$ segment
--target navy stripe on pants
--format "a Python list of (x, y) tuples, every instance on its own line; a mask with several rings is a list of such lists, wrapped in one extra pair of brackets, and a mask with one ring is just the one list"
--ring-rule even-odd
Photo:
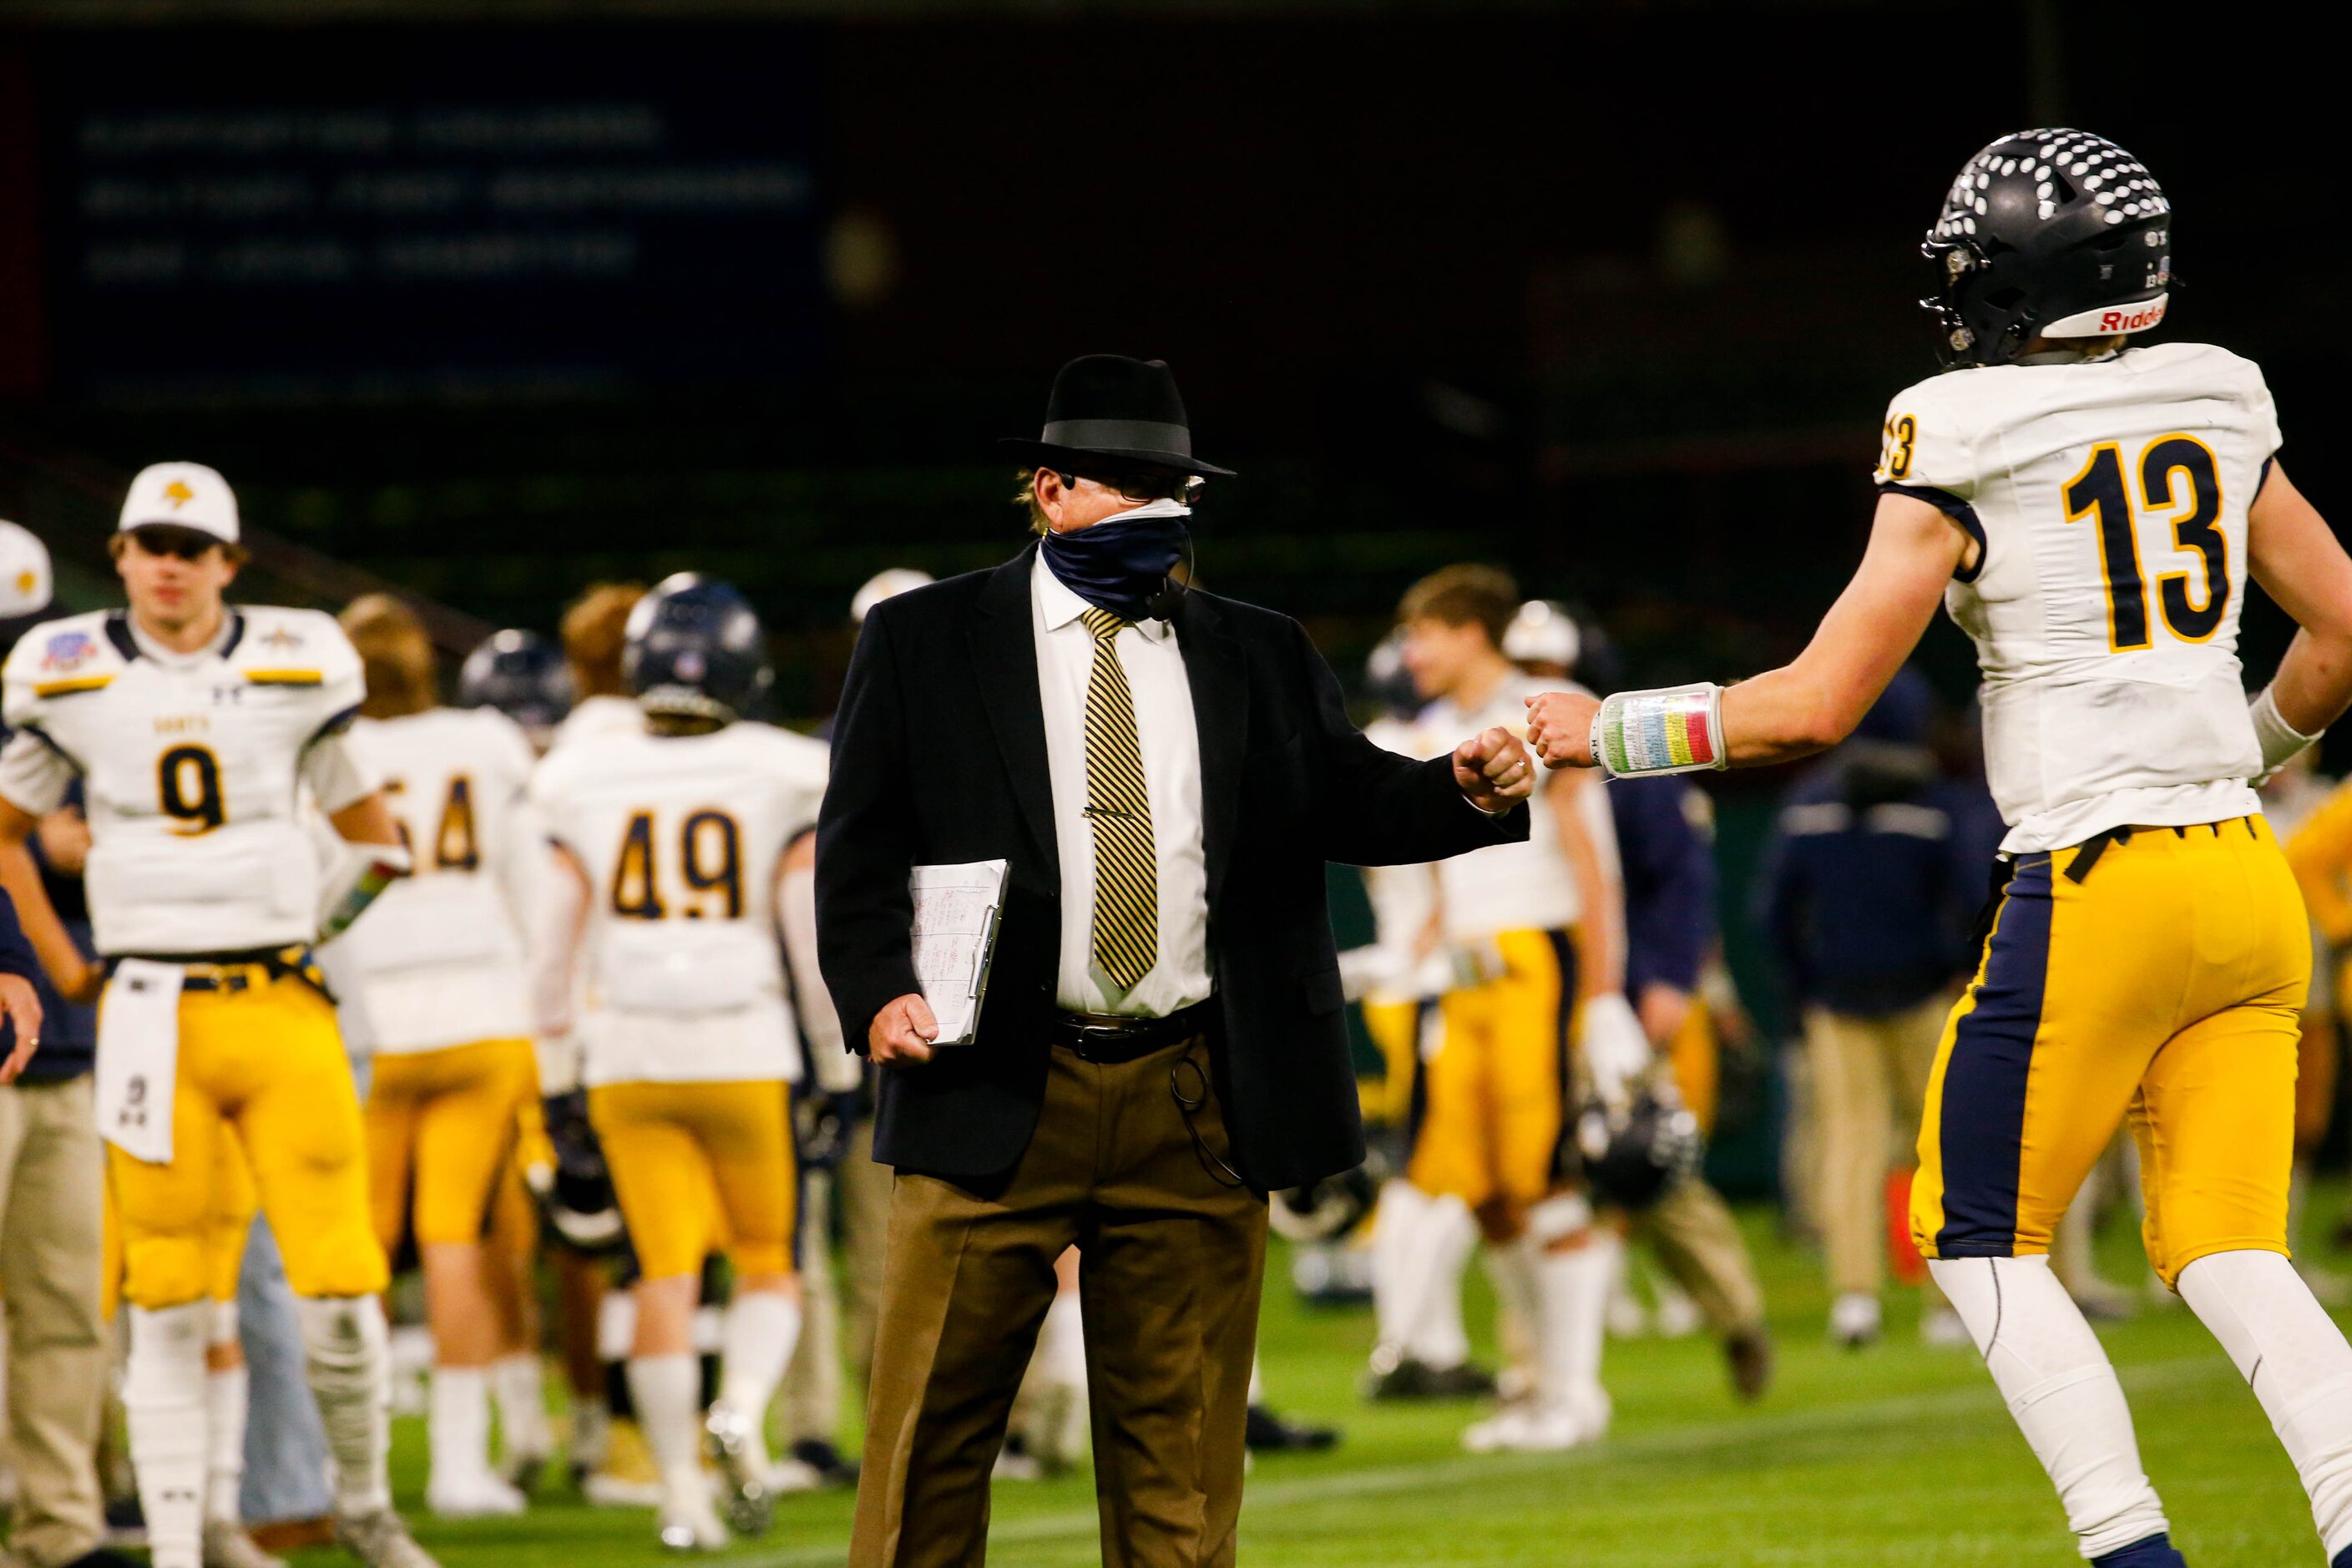
[(1940, 1257), (2013, 1257), (2027, 1089), (2033, 1046), (2044, 1007), (2053, 910), (2053, 858), (2041, 853), (2020, 861), (2011, 879), (1992, 935), (1974, 1007), (1959, 1018), (1942, 1087), (1939, 1133), (1945, 1223), (1935, 1239)]

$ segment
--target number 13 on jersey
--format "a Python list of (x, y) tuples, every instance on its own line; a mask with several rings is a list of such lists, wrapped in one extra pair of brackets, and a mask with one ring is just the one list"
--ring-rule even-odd
[(2165, 573), (2158, 578), (2158, 608), (2167, 630), (2180, 642), (2200, 643), (2210, 639), (2225, 621), (2231, 592), (2227, 538), (2220, 527), (2223, 497), (2213, 451), (2194, 436), (2173, 434), (2158, 437), (2143, 447), (2131, 466), (2137, 473), (2140, 505), (2136, 515), (2127, 486), (2125, 458), (2117, 442), (2100, 443), (2063, 492), (2068, 522), (2095, 520), (2106, 597), (2110, 649), (2120, 653), (2152, 647), (2147, 580), (2141, 563), (2138, 536), (2140, 516), (2168, 511), (2171, 551), (2201, 558), (2201, 600), (2192, 593), (2189, 570)]

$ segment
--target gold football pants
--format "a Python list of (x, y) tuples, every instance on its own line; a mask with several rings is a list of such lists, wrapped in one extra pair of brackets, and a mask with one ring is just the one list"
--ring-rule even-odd
[(145, 1163), (110, 1144), (107, 1166), (121, 1224), (124, 1297), (134, 1305), (156, 1310), (201, 1300), (219, 1289), (233, 1231), (239, 1254), (252, 1202), (239, 1197), (235, 1151), (241, 1148), (261, 1210), (269, 1218), (294, 1294), (307, 1298), (368, 1296), (386, 1287), (387, 1264), (371, 1227), (360, 1105), (331, 1005), (312, 984), (250, 964), (220, 966), (219, 974), (240, 988), (184, 991), (178, 1007), (179, 1038), (173, 1118), (173, 1158), (163, 1165)]
[(2310, 945), (2302, 900), (2268, 826), (2260, 816), (2181, 828), (2138, 828), (2123, 839), (2020, 857), (1975, 978), (1946, 1023), (1928, 1090), (1912, 1207), (1913, 1236), (1927, 1258), (2004, 1257), (2047, 1252), (2053, 1228), (2119, 1124), (2127, 1120), (2141, 1151), (2148, 1258), (2168, 1284), (2196, 1258), (2228, 1250), (2287, 1251), (2286, 1215), (2294, 1139), (2299, 1018), (2308, 981)]
[(530, 1042), (510, 1037), (421, 1052), (376, 1055), (365, 1116), (374, 1234), (388, 1253), (396, 1247), (405, 1221), (419, 1246), (481, 1241), (494, 1194), (521, 1131), (521, 1107), (535, 1098), (537, 1076)]
[(643, 1278), (650, 1280), (695, 1274), (712, 1247), (725, 1244), (739, 1276), (790, 1273), (796, 1197), (795, 1161), (790, 1137), (788, 1088), (778, 1079), (722, 1082), (629, 1082), (591, 1088), (589, 1115), (604, 1153)]
[(1421, 1068), (1419, 1110), (1406, 1174), (1413, 1185), (1433, 1195), (1457, 1195), (1474, 1211), (1511, 1219), (1545, 1196), (1558, 1181), (1570, 1077), (1570, 1028), (1575, 1003), (1575, 955), (1570, 932), (1527, 930), (1501, 932), (1496, 940), (1505, 968), (1499, 976), (1448, 993), (1440, 1002), (1444, 1042)]

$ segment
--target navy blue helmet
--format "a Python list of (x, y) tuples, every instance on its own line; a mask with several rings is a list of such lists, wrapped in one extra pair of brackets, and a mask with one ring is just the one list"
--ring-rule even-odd
[(692, 573), (679, 573), (666, 579), (636, 603), (626, 622), (622, 669), (625, 683), (645, 711), (730, 722), (754, 714), (771, 682), (765, 635), (756, 613), (732, 585)]
[(2008, 363), (2031, 338), (2102, 338), (2148, 330), (2162, 321), (2171, 279), (2170, 204), (2148, 170), (2124, 149), (2096, 135), (2076, 130), (2053, 129), (2017, 132), (1987, 145), (1960, 171), (1921, 250), (1935, 268), (1936, 294), (1921, 302), (1937, 322), (1938, 353), (1948, 366)]
[(458, 695), (462, 707), (490, 707), (515, 721), (537, 740), (541, 740), (567, 717), (574, 701), (573, 681), (562, 654), (551, 640), (525, 629), (506, 629), (495, 633), (468, 654), (459, 674)]

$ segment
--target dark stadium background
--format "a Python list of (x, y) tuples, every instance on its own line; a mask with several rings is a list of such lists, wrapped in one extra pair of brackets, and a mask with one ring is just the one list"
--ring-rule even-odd
[[(69, 601), (106, 593), (102, 541), (128, 470), (169, 457), (221, 467), (264, 539), (255, 591), (331, 603), (380, 576), (446, 606), (436, 630), (455, 649), (492, 624), (543, 626), (585, 581), (698, 567), (743, 585), (774, 630), (782, 717), (822, 715), (847, 658), (850, 591), (886, 564), (954, 571), (999, 560), (1021, 534), (992, 437), (1034, 430), (1054, 366), (1091, 350), (1166, 356), (1181, 377), (1202, 452), (1237, 468), (1196, 521), (1204, 582), (1298, 615), (1350, 677), (1408, 581), (1447, 560), (1486, 558), (1604, 616), (1637, 683), (1747, 672), (1793, 652), (1858, 552), (1885, 400), (1931, 367), (1916, 245), (1951, 174), (1986, 140), (2028, 123), (2077, 123), (2119, 140), (2157, 171), (2177, 205), (2180, 292), (2167, 335), (2208, 338), (2261, 360), (2283, 407), (2288, 468), (2326, 510), (2352, 515), (2336, 461), (2348, 311), (2341, 163), (2336, 68), (2320, 49), (2214, 10), (2088, 4), (1374, 4), (1371, 0), (563, 4), (551, 0), (14, 0), (0, 10), (0, 508), (53, 542)], [(1730, 901), (1780, 779), (1719, 779)], [(1948, 694), (1966, 693), (1968, 650), (1941, 626), (1924, 655)], [(2267, 605), (2249, 617), (2250, 662), (2266, 668), (2284, 635)]]

